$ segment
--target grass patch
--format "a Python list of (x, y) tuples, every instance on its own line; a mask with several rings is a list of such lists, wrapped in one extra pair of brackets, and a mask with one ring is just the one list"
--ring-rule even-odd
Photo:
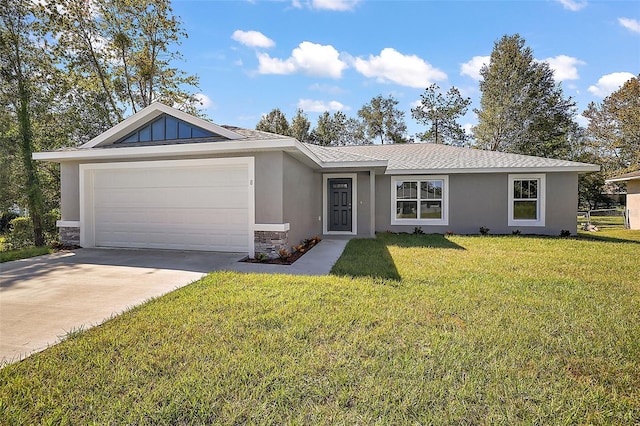
[(566, 424), (636, 424), (640, 416), (640, 245), (635, 242), (512, 236), (443, 236), (381, 234), (376, 240), (352, 240), (333, 271), (343, 276), (300, 277), (219, 272), (132, 310), (96, 328), (74, 334), (61, 344), (0, 370), (0, 424), (68, 423), (131, 424)]
[(29, 247), (21, 249), (12, 250), (4, 251), (0, 251), (0, 263), (33, 257), (37, 256), (51, 253), (55, 252), (55, 250), (47, 246), (43, 247)]

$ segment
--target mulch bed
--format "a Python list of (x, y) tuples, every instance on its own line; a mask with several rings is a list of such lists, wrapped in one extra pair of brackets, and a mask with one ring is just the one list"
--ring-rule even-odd
[(291, 254), (288, 258), (284, 259), (277, 257), (279, 258), (261, 260), (254, 258), (246, 258), (241, 262), (252, 263), (272, 264), (283, 265), (291, 265), (315, 246), (312, 246), (305, 249), (304, 252), (297, 251)]

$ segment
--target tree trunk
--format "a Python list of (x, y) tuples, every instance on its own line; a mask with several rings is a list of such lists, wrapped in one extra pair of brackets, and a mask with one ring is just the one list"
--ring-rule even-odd
[(33, 135), (29, 107), (29, 94), (21, 75), (18, 82), (19, 98), (19, 104), (17, 110), (20, 129), (21, 152), (26, 173), (26, 179), (27, 201), (34, 232), (34, 242), (36, 246), (44, 246), (45, 242), (44, 231), (42, 225), (42, 194), (35, 161), (32, 159), (33, 147)]

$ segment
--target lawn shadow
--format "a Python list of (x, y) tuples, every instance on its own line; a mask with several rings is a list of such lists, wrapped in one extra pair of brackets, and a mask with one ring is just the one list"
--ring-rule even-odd
[(332, 275), (356, 277), (366, 277), (391, 280), (400, 282), (401, 278), (395, 263), (389, 251), (390, 246), (405, 248), (417, 247), (426, 248), (465, 250), (465, 248), (451, 241), (441, 234), (405, 234), (379, 233), (375, 239), (354, 239), (350, 240), (341, 256), (331, 270)]
[(465, 248), (453, 242), (441, 234), (398, 234), (387, 232), (377, 234), (377, 239), (383, 241), (385, 245), (389, 246), (389, 245), (407, 248), (414, 247), (435, 248), (439, 248), (461, 250), (466, 250)]
[(616, 243), (623, 243), (640, 244), (640, 241), (632, 239), (628, 239), (622, 238), (603, 235), (591, 234), (578, 234), (575, 238), (579, 240), (586, 240), (607, 242)]
[(379, 239), (352, 239), (347, 244), (341, 256), (331, 270), (331, 274), (339, 276), (362, 277), (367, 277), (400, 281), (401, 278), (391, 255), (388, 250), (386, 245)]

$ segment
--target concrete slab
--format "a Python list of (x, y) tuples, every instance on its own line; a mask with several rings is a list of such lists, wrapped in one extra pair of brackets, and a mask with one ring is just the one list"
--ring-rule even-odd
[(210, 271), (225, 268), (243, 258), (244, 254), (234, 253), (189, 252), (153, 250), (81, 249), (0, 264), (0, 364), (19, 360), (58, 342), (59, 338), (71, 331), (96, 325), (111, 317), (147, 300), (164, 294), (197, 280)]
[(292, 265), (257, 264), (240, 262), (246, 255), (238, 253), (222, 253), (182, 251), (114, 249), (80, 249), (0, 264), (0, 366), (17, 361), (60, 341), (68, 332), (97, 325), (118, 314), (151, 298), (160, 296), (199, 279), (211, 271), (228, 270), (249, 273), (272, 273), (302, 275), (327, 275), (343, 251), (349, 239), (324, 239)]

